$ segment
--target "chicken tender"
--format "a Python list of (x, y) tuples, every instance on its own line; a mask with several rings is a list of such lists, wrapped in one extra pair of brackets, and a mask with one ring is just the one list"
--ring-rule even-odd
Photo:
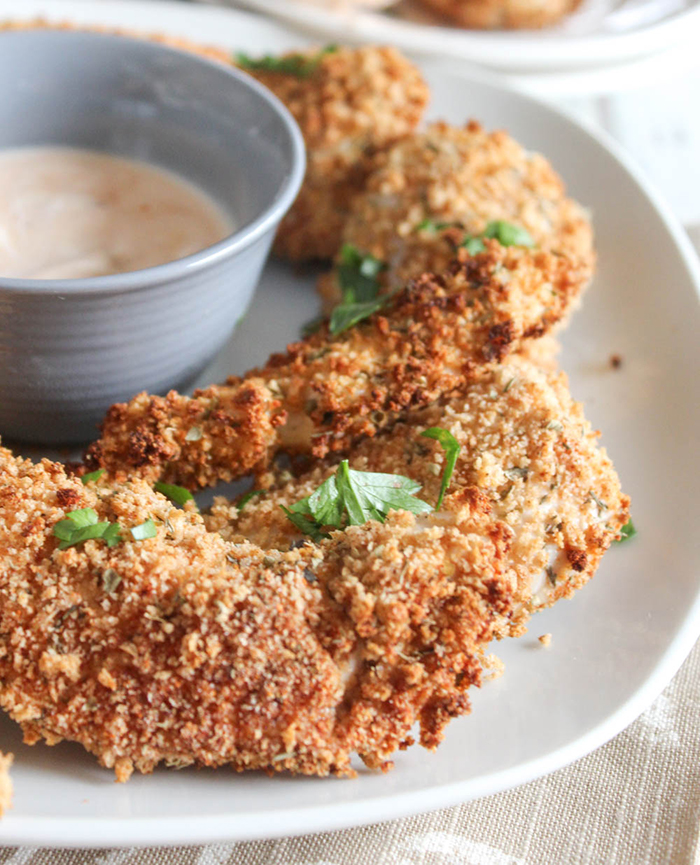
[(461, 27), (476, 29), (532, 29), (550, 26), (576, 9), (581, 0), (420, 0), (424, 5), (446, 16)]
[(292, 53), (279, 58), (242, 62), (241, 66), (278, 96), (291, 112), (301, 129), (307, 148), (307, 171), (303, 186), (293, 206), (282, 222), (275, 241), (276, 253), (294, 261), (332, 258), (338, 249), (351, 198), (363, 187), (374, 154), (412, 132), (420, 121), (429, 97), (429, 91), (417, 68), (393, 48), (366, 46), (357, 48), (341, 47)]
[(464, 383), (474, 370), (485, 364), (497, 363), (528, 340), (543, 335), (563, 316), (583, 288), (587, 272), (564, 257), (503, 246), (493, 240), (482, 255), (471, 257), (465, 254), (442, 276), (426, 275), (389, 300), (385, 308), (343, 332), (331, 336), (327, 326), (303, 341), (289, 346), (287, 354), (274, 355), (264, 368), (251, 371), (244, 380), (232, 379), (225, 385), (211, 387), (189, 398), (173, 392), (164, 397), (140, 394), (129, 403), (112, 406), (103, 423), (101, 439), (90, 447), (85, 460), (89, 468), (105, 467), (115, 479), (138, 473), (150, 481), (160, 478), (192, 488), (242, 476), (254, 469), (264, 468), (279, 449), (322, 457), (332, 451), (346, 450), (360, 436), (370, 436), (393, 422), (401, 410), (427, 404)]
[[(125, 781), (133, 770), (148, 772), (161, 761), (176, 768), (191, 764), (314, 774), (352, 774), (350, 756), (357, 752), (368, 766), (386, 769), (391, 753), (412, 743), (411, 728), (418, 721), (422, 745), (436, 747), (450, 718), (469, 711), (468, 688), (481, 680), (483, 651), (498, 621), (508, 614), (515, 580), (508, 551), (509, 530), (494, 523), (483, 509), (466, 500), (447, 523), (437, 514), (418, 519), (408, 512), (393, 512), (384, 525), (375, 521), (339, 532), (319, 545), (310, 543), (285, 551), (229, 542), (207, 528), (193, 508), (179, 509), (139, 480), (113, 487), (102, 478), (84, 485), (55, 462), (29, 463), (0, 448), (0, 705), (23, 727), (26, 743), (77, 741)], [(118, 523), (121, 540), (111, 545), (95, 538), (62, 550), (54, 531), (69, 514), (90, 507), (101, 522)], [(138, 533), (151, 520), (155, 531)]]
[[(437, 426), (452, 432), (462, 448), (439, 519), (445, 527), (453, 525), (465, 504), (482, 512), (485, 518), (505, 532), (517, 582), (514, 588), (515, 605), (496, 632), (500, 635), (520, 633), (529, 613), (570, 595), (594, 574), (603, 554), (628, 519), (629, 500), (621, 492), (616, 472), (579, 406), (572, 400), (564, 373), (545, 373), (525, 358), (516, 356), (497, 368), (481, 370), (464, 392), (440, 404), (410, 413), (388, 433), (363, 442), (352, 451), (351, 464), (357, 470), (405, 475), (422, 484), (421, 496), (430, 503), (437, 500), (446, 458), (438, 443), (421, 435), (424, 430)], [(272, 490), (250, 499), (241, 510), (218, 498), (206, 523), (227, 539), (238, 543), (245, 539), (268, 548), (287, 549), (299, 540), (299, 531), (282, 510), (309, 494), (334, 472), (335, 465), (325, 464), (298, 479), (279, 486), (272, 472), (258, 481)]]
[[(527, 231), (538, 248), (571, 258), (591, 276), (595, 261), (591, 224), (585, 211), (576, 201), (566, 197), (563, 182), (543, 156), (527, 151), (504, 131), (488, 133), (475, 121), (462, 128), (439, 122), (401, 141), (378, 156), (361, 195), (354, 197), (343, 234), (342, 243), (375, 257), (386, 266), (380, 277), (385, 290), (392, 290), (423, 273), (443, 271), (467, 236), (479, 236), (491, 221), (505, 220)], [(321, 278), (318, 287), (328, 308), (332, 308), (341, 298), (338, 261), (335, 270)]]

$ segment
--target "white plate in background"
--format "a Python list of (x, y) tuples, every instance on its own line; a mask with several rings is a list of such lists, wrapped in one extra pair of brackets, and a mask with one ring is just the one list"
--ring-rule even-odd
[[(386, 775), (362, 770), (356, 780), (275, 777), (218, 770), (160, 770), (120, 785), (76, 744), (23, 746), (18, 728), (6, 718), (0, 719), (0, 749), (14, 751), (15, 804), (0, 822), (0, 845), (18, 844), (90, 847), (179, 844), (291, 835), (377, 821), (442, 807), (518, 785), (581, 757), (623, 729), (653, 700), (681, 663), (700, 632), (700, 574), (698, 570), (700, 387), (700, 267), (687, 239), (669, 213), (615, 148), (560, 114), (520, 95), (425, 67), (433, 95), (431, 114), (459, 123), (474, 115), (488, 126), (506, 127), (527, 146), (545, 152), (566, 179), (572, 194), (593, 208), (600, 262), (598, 277), (564, 339), (563, 367), (569, 372), (574, 396), (585, 401), (588, 418), (599, 428), (633, 502), (632, 512), (640, 534), (633, 540), (610, 551), (593, 582), (573, 598), (537, 616), (527, 637), (498, 644), (496, 650), (506, 664), (505, 676), (473, 693), (474, 715), (452, 722), (442, 746), (433, 755), (417, 747), (396, 756), (396, 770)], [(23, 14), (45, 12), (52, 18), (162, 31), (236, 49), (277, 51), (299, 42), (269, 22), (221, 10), (165, 3), (23, 0)], [(202, 381), (210, 382), (259, 363), (292, 338), (318, 307), (312, 279), (278, 263), (268, 265), (251, 313)], [(16, 2), (0, 0), (0, 17), (16, 16)], [(554, 634), (551, 648), (544, 650), (535, 638), (546, 631)], [(613, 372), (608, 361), (613, 352), (623, 356), (623, 368)]]

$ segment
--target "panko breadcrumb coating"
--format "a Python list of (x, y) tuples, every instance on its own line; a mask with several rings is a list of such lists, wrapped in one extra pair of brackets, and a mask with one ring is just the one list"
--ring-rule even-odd
[(251, 371), (244, 380), (231, 379), (227, 384), (196, 392), (192, 399), (171, 391), (165, 398), (141, 393), (128, 403), (112, 406), (102, 424), (102, 438), (88, 449), (85, 463), (92, 469), (103, 466), (117, 479), (137, 472), (149, 480), (162, 479), (194, 488), (238, 477), (268, 464), (279, 448), (322, 457), (332, 451), (345, 450), (361, 436), (370, 436), (393, 422), (401, 410), (428, 404), (458, 386), (482, 365), (496, 363), (530, 339), (543, 335), (563, 317), (584, 286), (587, 272), (565, 258), (490, 242), (485, 252), (472, 258), (465, 253), (441, 276), (424, 275), (390, 300), (383, 310), (342, 333), (330, 336), (327, 326), (301, 342), (289, 346), (286, 354), (274, 355), (264, 368)]
[(13, 754), (6, 755), (0, 752), (0, 817), (5, 811), (11, 807), (13, 790), (12, 782), (9, 771), (13, 761)]
[[(392, 290), (425, 272), (440, 272), (454, 256), (466, 235), (480, 235), (490, 221), (505, 220), (527, 230), (538, 248), (573, 259), (592, 276), (595, 259), (592, 230), (586, 211), (575, 201), (566, 197), (563, 181), (544, 157), (527, 151), (504, 131), (487, 133), (476, 121), (459, 128), (440, 121), (398, 143), (377, 156), (374, 169), (367, 179), (364, 191), (354, 198), (342, 237), (343, 242), (375, 257), (387, 266), (381, 276), (385, 289)], [(335, 271), (322, 277), (318, 288), (330, 308), (340, 300), (340, 289)]]
[[(423, 746), (435, 748), (449, 719), (469, 711), (467, 688), (480, 682), (482, 650), (509, 609), (514, 578), (508, 554), (508, 531), (467, 500), (447, 526), (438, 515), (418, 519), (406, 512), (393, 512), (385, 524), (372, 522), (337, 533), (329, 540), (284, 551), (232, 543), (207, 530), (198, 512), (178, 509), (139, 479), (114, 488), (101, 479), (86, 486), (47, 459), (36, 466), (0, 448), (0, 704), (23, 728), (26, 742), (76, 740), (125, 781), (134, 769), (149, 773), (159, 761), (178, 768), (190, 764), (315, 774), (352, 774), (350, 756), (357, 752), (369, 767), (390, 768), (389, 756), (412, 743), (411, 728), (417, 721)], [(96, 539), (61, 551), (52, 530), (69, 511), (93, 507), (101, 520), (118, 521), (124, 540), (111, 548)], [(138, 542), (130, 539), (129, 530), (149, 519), (155, 520), (158, 536)]]
[[(593, 575), (603, 554), (628, 519), (629, 499), (623, 495), (612, 463), (597, 443), (598, 434), (585, 419), (581, 406), (572, 400), (564, 373), (545, 373), (524, 357), (515, 356), (496, 368), (480, 370), (464, 392), (446, 401), (409, 414), (389, 432), (357, 445), (349, 460), (355, 470), (405, 475), (423, 485), (419, 496), (432, 503), (436, 502), (446, 459), (438, 443), (420, 434), (434, 425), (449, 430), (461, 444), (461, 451), (442, 510), (442, 524), (447, 526), (467, 501), (496, 524), (507, 527), (508, 547), (518, 581), (513, 593), (517, 608), (500, 633), (518, 633), (529, 612), (569, 596)], [(288, 549), (301, 536), (282, 510), (315, 490), (336, 468), (328, 464), (319, 466), (301, 478), (278, 486), (274, 472), (258, 479), (261, 488), (271, 487), (268, 493), (253, 498), (239, 511), (223, 499), (217, 499), (206, 524), (228, 540), (240, 542), (244, 539), (268, 548)]]
[(473, 29), (532, 29), (550, 26), (576, 9), (581, 0), (420, 0), (423, 4), (444, 15), (460, 26)]
[[(85, 485), (48, 460), (36, 466), (0, 450), (0, 706), (22, 725), (27, 742), (79, 741), (124, 781), (134, 769), (148, 773), (161, 761), (176, 768), (193, 763), (315, 774), (352, 774), (350, 756), (357, 752), (369, 767), (387, 769), (392, 752), (412, 744), (411, 728), (417, 721), (423, 746), (436, 747), (450, 718), (469, 712), (468, 687), (480, 684), (491, 638), (522, 633), (529, 612), (570, 594), (592, 576), (605, 550), (627, 520), (628, 503), (610, 463), (567, 390), (564, 377), (546, 375), (523, 359), (481, 373), (462, 396), (413, 414), (387, 434), (364, 443), (351, 455), (354, 469), (403, 473), (423, 484), (422, 498), (435, 501), (445, 458), (436, 443), (419, 435), (429, 425), (449, 429), (463, 447), (442, 511), (415, 516), (405, 511), (339, 531), (317, 543), (301, 537), (279, 508), (312, 491), (333, 469), (326, 465), (238, 509), (220, 500), (204, 519), (189, 505), (179, 510), (139, 479), (114, 486), (106, 476)], [(123, 540), (112, 547), (94, 539), (60, 551), (53, 529), (68, 511), (90, 506), (102, 521), (118, 522)], [(136, 542), (128, 533), (150, 518), (157, 527), (156, 537)]]
[(316, 48), (291, 55), (306, 58), (313, 64), (313, 72), (303, 76), (281, 72), (243, 68), (276, 94), (290, 111), (299, 125), (307, 147), (307, 171), (303, 186), (292, 208), (282, 221), (275, 243), (277, 254), (294, 261), (332, 258), (339, 248), (341, 235), (351, 200), (362, 188), (376, 152), (411, 133), (420, 121), (429, 97), (429, 91), (417, 68), (394, 48), (366, 46), (357, 48), (341, 47), (321, 53)]

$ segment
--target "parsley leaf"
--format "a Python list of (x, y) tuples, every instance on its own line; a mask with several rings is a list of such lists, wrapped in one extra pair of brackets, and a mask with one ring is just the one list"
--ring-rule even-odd
[(419, 232), (425, 231), (434, 234), (452, 226), (456, 226), (459, 224), (452, 222), (436, 221), (429, 218), (425, 218), (415, 227), (414, 231)]
[(282, 508), (288, 517), (301, 531), (317, 540), (328, 536), (322, 530), (324, 526), (343, 530), (347, 525), (361, 525), (373, 518), (383, 523), (390, 510), (407, 510), (415, 514), (431, 512), (433, 508), (415, 495), (421, 488), (420, 484), (404, 476), (391, 474), (350, 470), (348, 460), (343, 460), (339, 465), (335, 474), (322, 483), (311, 495), (301, 500), (290, 508)]
[(237, 504), (237, 508), (240, 512), (249, 502), (253, 497), (261, 495), (265, 493), (265, 490), (251, 490), (243, 495)]
[(151, 517), (141, 524), (130, 529), (133, 539), (136, 541), (140, 541), (151, 538), (156, 537), (157, 533), (156, 525)]
[(381, 297), (370, 301), (355, 303), (341, 304), (333, 310), (330, 320), (329, 329), (330, 333), (334, 335), (342, 332), (368, 317), (383, 308), (389, 298)]
[(432, 427), (421, 432), (421, 436), (436, 440), (444, 450), (446, 459), (441, 486), (436, 506), (436, 510), (440, 509), (454, 470), (461, 448), (461, 446), (452, 433), (445, 429), (437, 427)]
[(342, 332), (381, 309), (387, 301), (387, 297), (379, 297), (379, 275), (385, 267), (384, 263), (370, 254), (364, 254), (351, 244), (344, 244), (340, 252), (340, 259), (337, 269), (338, 280), (342, 291), (342, 299), (339, 305), (334, 309), (330, 319), (329, 332), (334, 335)]
[(620, 529), (620, 537), (617, 543), (621, 543), (634, 537), (638, 533), (631, 519)]
[(188, 490), (180, 486), (159, 482), (154, 483), (154, 489), (164, 495), (175, 504), (181, 507), (188, 501), (194, 501), (192, 493)]
[(488, 223), (482, 235), (487, 238), (494, 238), (500, 242), (502, 246), (522, 246), (530, 248), (535, 247), (535, 241), (526, 229), (503, 220), (496, 220)]
[(106, 541), (108, 546), (112, 546), (120, 540), (118, 523), (99, 522), (97, 513), (91, 508), (84, 508), (67, 513), (65, 519), (60, 521), (54, 526), (53, 533), (60, 541), (59, 549), (63, 550), (91, 539), (102, 539)]
[(384, 263), (370, 254), (365, 254), (359, 251), (354, 245), (345, 243), (342, 247), (340, 253), (340, 262), (337, 269), (339, 283), (343, 293), (343, 303), (357, 303), (372, 300), (377, 297), (379, 289), (378, 276), (385, 267)]
[(328, 45), (316, 54), (311, 56), (297, 53), (284, 56), (266, 55), (259, 58), (251, 58), (247, 53), (239, 52), (234, 55), (234, 62), (242, 68), (254, 71), (265, 71), (296, 76), (302, 78), (308, 77), (316, 71), (323, 57), (338, 50), (336, 45)]
[(535, 246), (535, 241), (526, 229), (503, 220), (495, 220), (488, 223), (484, 231), (478, 235), (466, 235), (461, 245), (471, 255), (475, 255), (485, 251), (485, 245), (482, 238), (496, 239), (503, 246), (521, 246), (531, 248)]
[(81, 477), (82, 484), (86, 485), (92, 482), (100, 479), (105, 472), (105, 469), (101, 468), (86, 474)]

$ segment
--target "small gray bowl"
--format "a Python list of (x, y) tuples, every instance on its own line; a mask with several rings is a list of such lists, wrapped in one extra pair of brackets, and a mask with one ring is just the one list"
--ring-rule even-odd
[(124, 274), (72, 280), (32, 280), (0, 278), (0, 436), (42, 443), (74, 443), (95, 437), (95, 427), (110, 404), (126, 400), (142, 389), (161, 394), (172, 387), (186, 387), (208, 364), (247, 310), (277, 226), (298, 192), (305, 169), (303, 138), (285, 106), (252, 78), (236, 70), (150, 42), (103, 34), (37, 30), (0, 33), (0, 149), (49, 144), (85, 148), (143, 160), (173, 171), (199, 186), (231, 215), (236, 229), (230, 237), (198, 253), (163, 265)]

